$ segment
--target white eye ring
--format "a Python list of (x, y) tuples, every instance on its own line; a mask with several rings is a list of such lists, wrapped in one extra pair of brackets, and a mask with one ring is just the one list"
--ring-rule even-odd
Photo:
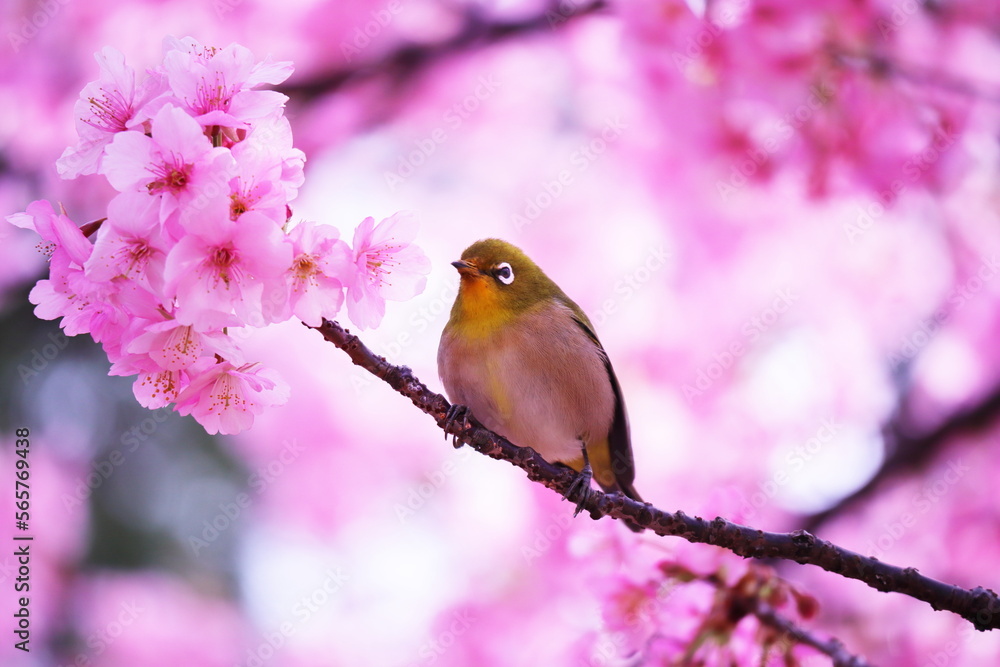
[(509, 263), (504, 262), (499, 264), (498, 264), (494, 272), (495, 275), (499, 281), (506, 285), (510, 285), (514, 280), (514, 275), (512, 267)]

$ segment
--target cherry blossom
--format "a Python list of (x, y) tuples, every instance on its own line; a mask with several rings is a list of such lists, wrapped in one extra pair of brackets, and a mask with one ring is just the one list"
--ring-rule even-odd
[(72, 287), (69, 281), (71, 277), (83, 276), (82, 268), (73, 266), (68, 257), (56, 256), (50, 261), (50, 278), (39, 280), (29, 294), (29, 302), (36, 304), (35, 315), (41, 319), (51, 320), (63, 317), (61, 325), (68, 335), (74, 335), (90, 332), (90, 315), (91, 305), (88, 297), (77, 289), (82, 281), (76, 281)]
[(209, 433), (233, 434), (248, 428), (253, 422), (254, 415), (260, 414), (266, 407), (283, 403), (287, 398), (289, 389), (274, 372), (263, 368), (257, 363), (246, 364), (236, 367), (229, 361), (217, 363), (213, 360), (206, 360), (197, 371), (197, 377), (177, 397), (177, 411), (184, 415), (193, 414)]
[(350, 249), (339, 237), (336, 228), (305, 221), (292, 229), (289, 235), (293, 243), (294, 255), (291, 267), (288, 271), (290, 275), (289, 284), (290, 289), (289, 304), (294, 315), (310, 326), (320, 326), (323, 317), (334, 318), (344, 301), (342, 279), (347, 274), (351, 261)]
[(66, 216), (65, 212), (56, 212), (48, 201), (41, 200), (30, 203), (24, 213), (18, 213), (7, 216), (7, 221), (18, 227), (34, 230), (42, 239), (36, 247), (43, 254), (49, 257), (59, 257), (63, 255), (72, 263), (80, 267), (86, 262), (92, 251), (92, 247), (78, 226)]
[(259, 211), (279, 225), (283, 225), (287, 218), (287, 201), (294, 196), (294, 191), (290, 195), (282, 185), (282, 163), (280, 155), (275, 151), (250, 141), (249, 137), (232, 148), (232, 154), (237, 163), (236, 173), (231, 182), (230, 205), (229, 215), (232, 220), (236, 220), (244, 213), (252, 210)]
[(159, 217), (159, 206), (157, 201), (144, 193), (121, 193), (109, 203), (108, 217), (98, 231), (94, 249), (85, 266), (87, 275), (93, 280), (100, 281), (120, 276), (137, 281), (155, 294), (162, 290), (164, 266), (169, 245), (162, 235)]
[[(342, 358), (305, 326), (241, 321), (234, 307), (198, 327), (177, 320), (184, 298), (164, 291), (165, 256), (190, 234), (261, 213), (287, 238), (288, 262), (262, 296), (262, 320), (327, 315), (359, 270), (312, 272), (295, 238), (304, 212), (348, 241), (364, 206), (417, 209), (432, 231), (428, 254), (442, 262), (398, 329), (365, 334), (364, 342), (434, 385), (433, 353), (458, 281), (447, 263), (475, 238), (497, 235), (523, 247), (590, 317), (613, 362), (630, 414), (639, 492), (657, 506), (783, 532), (803, 527), (804, 515), (830, 507), (925, 434), (959, 432), (901, 468), (816, 530), (822, 538), (961, 586), (996, 587), (998, 501), (989, 490), (1000, 469), (995, 418), (952, 429), (961, 414), (995, 414), (1000, 323), (996, 274), (998, 90), (995, 3), (765, 0), (495, 3), (319, 3), (129, 3), (12, 4), (0, 92), (6, 101), (0, 198), (11, 212), (42, 196), (73, 224), (44, 214), (40, 256), (19, 228), (0, 232), (0, 284), (17, 287), (11, 267), (29, 257), (37, 314), (59, 320), (63, 330), (31, 341), (12, 364), (47, 368), (13, 389), (31, 402), (23, 423), (58, 435), (32, 454), (37, 541), (31, 656), (0, 646), (0, 664), (36, 659), (61, 664), (324, 665), (332, 654), (345, 664), (606, 665), (679, 664), (827, 667), (831, 659), (775, 638), (738, 603), (755, 590), (756, 567), (709, 547), (630, 533), (607, 519), (595, 523), (552, 494), (464, 449), (442, 448), (434, 425)], [(880, 594), (816, 569), (783, 563), (756, 595), (816, 637), (834, 636), (872, 664), (976, 667), (994, 662), (999, 638), (899, 595)], [(253, 428), (214, 444), (246, 466), (252, 512), (236, 504), (244, 479), (211, 475), (198, 439), (180, 439), (151, 412), (133, 451), (106, 413), (105, 389), (63, 394), (109, 432), (63, 410), (46, 423), (38, 391), (78, 372), (76, 354), (41, 355), (69, 333), (93, 334), (143, 406), (172, 409), (178, 398), (206, 401), (215, 384), (191, 385), (256, 362), (277, 370), (292, 389), (287, 404), (253, 414)], [(158, 226), (112, 214), (104, 167), (107, 148), (119, 134), (155, 135), (151, 122), (165, 106), (183, 110), (212, 147), (228, 151), (235, 168), (195, 182), (181, 203), (138, 184), (117, 196), (148, 200)], [(197, 552), (196, 575), (158, 584), (149, 565), (121, 584), (94, 573), (88, 552), (107, 533), (106, 509), (156, 536), (154, 547), (129, 538), (129, 558), (183, 553), (191, 534), (215, 518), (233, 525), (221, 540)], [(273, 95), (243, 104), (257, 73), (279, 80), (276, 62), (213, 61), (235, 34), (252, 50), (297, 61), (288, 107), (251, 117), (284, 101)], [(159, 53), (155, 26), (192, 23), (222, 43), (168, 38)], [(820, 601), (816, 616), (767, 595), (791, 582)], [(90, 642), (120, 624), (121, 601), (135, 599), (143, 612), (96, 655)], [(127, 66), (111, 55), (90, 59), (94, 46), (110, 41), (128, 54)], [(350, 576), (335, 594), (322, 586), (327, 564)], [(149, 454), (171, 457), (149, 485)], [(165, 68), (166, 56), (197, 65), (197, 74)], [(195, 595), (187, 582), (240, 596)], [(196, 468), (198, 493), (176, 496)], [(720, 488), (734, 496), (731, 505), (709, 499)], [(308, 622), (290, 612), (307, 599)], [(236, 556), (222, 543), (238, 535)], [(773, 308), (779, 290), (795, 295)]]
[(400, 212), (375, 225), (373, 217), (367, 217), (355, 230), (353, 244), (353, 268), (347, 296), (348, 312), (352, 321), (361, 329), (377, 327), (385, 314), (385, 300), (406, 300), (423, 291), (430, 268), (429, 260), (420, 248), (410, 244), (418, 231), (417, 219), (409, 212)]
[[(204, 356), (219, 356), (236, 363), (242, 363), (242, 353), (236, 345), (234, 340), (220, 330), (202, 332), (189, 325), (185, 325), (174, 319), (168, 319), (161, 322), (148, 324), (142, 327), (143, 332), (131, 339), (126, 351), (132, 354), (147, 355), (159, 368), (174, 371), (189, 368)], [(239, 324), (234, 317), (231, 323)]]
[(164, 59), (163, 69), (172, 93), (201, 125), (234, 128), (245, 128), (249, 122), (279, 113), (287, 98), (276, 91), (251, 90), (258, 85), (282, 83), (292, 72), (291, 63), (256, 63), (250, 51), (237, 43), (221, 49), (206, 48), (190, 40), (183, 48), (170, 49)]
[(199, 124), (183, 110), (172, 106), (164, 106), (151, 121), (152, 138), (137, 132), (119, 133), (107, 149), (107, 155), (101, 170), (111, 184), (121, 192), (144, 191), (162, 201), (160, 218), (165, 218), (193, 200), (199, 187), (209, 183), (226, 183), (234, 169), (232, 155), (227, 149), (213, 146)]
[(181, 322), (203, 328), (212, 328), (224, 316), (234, 310), (242, 320), (263, 323), (263, 294), (272, 282), (279, 280), (291, 261), (291, 246), (274, 222), (257, 212), (247, 212), (236, 222), (227, 217), (216, 220), (214, 225), (201, 227), (180, 240), (167, 256), (165, 276), (165, 295), (178, 301), (177, 316)]
[[(293, 145), (291, 126), (283, 114), (285, 95), (256, 88), (284, 81), (292, 71), (290, 62), (256, 61), (248, 49), (235, 43), (221, 49), (203, 45), (191, 38), (166, 39), (163, 63), (140, 78), (121, 53), (108, 47), (97, 55), (101, 76), (85, 88), (77, 105), (79, 143), (65, 152), (58, 169), (65, 179), (98, 172), (120, 193), (108, 202), (106, 216), (81, 227), (44, 200), (6, 218), (15, 226), (33, 230), (42, 238), (37, 247), (49, 260), (49, 277), (38, 282), (28, 296), (41, 319), (58, 319), (67, 335), (87, 333), (104, 347), (114, 375), (138, 376), (132, 388), (139, 403), (152, 409), (172, 404), (184, 414), (190, 414), (212, 432), (234, 433), (250, 426), (257, 413), (288, 398), (285, 383), (246, 357), (230, 330), (255, 328), (297, 317), (314, 327), (338, 314), (350, 284), (359, 285), (354, 266), (365, 267), (364, 307), (352, 306), (349, 315), (363, 314), (368, 326), (378, 322), (365, 308), (384, 312), (383, 298), (407, 299), (421, 290), (428, 260), (411, 244), (417, 225), (391, 222), (355, 237), (362, 245), (360, 265), (334, 227), (304, 221), (285, 231), (292, 215), (290, 205), (304, 181), (305, 154)], [(390, 268), (400, 281), (394, 284), (386, 279)], [(422, 276), (407, 280), (408, 271)]]
[(82, 91), (74, 109), (80, 139), (77, 145), (67, 148), (57, 163), (59, 174), (65, 178), (74, 178), (80, 175), (95, 173), (100, 168), (105, 148), (117, 134), (133, 129), (142, 124), (138, 112), (156, 91), (159, 85), (157, 78), (151, 77), (137, 82), (134, 69), (125, 64), (125, 55), (108, 45), (94, 56), (102, 70), (99, 79), (88, 84)]

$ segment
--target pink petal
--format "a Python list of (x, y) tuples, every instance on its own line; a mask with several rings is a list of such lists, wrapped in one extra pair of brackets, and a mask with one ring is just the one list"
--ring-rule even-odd
[(385, 312), (385, 300), (378, 295), (373, 293), (366, 294), (352, 289), (348, 294), (347, 303), (348, 316), (359, 329), (375, 328), (381, 323)]
[(362, 252), (366, 251), (371, 244), (372, 232), (374, 225), (374, 218), (369, 216), (362, 221), (355, 230), (353, 238), (353, 247), (355, 256)]
[(97, 172), (105, 149), (115, 136), (107, 133), (105, 136), (87, 140), (81, 140), (77, 146), (67, 147), (56, 163), (57, 172), (63, 179), (72, 179), (82, 175), (89, 175)]
[(147, 168), (153, 159), (154, 145), (152, 139), (138, 132), (129, 131), (116, 134), (111, 144), (108, 147), (99, 172), (106, 176), (111, 185), (120, 192), (136, 189), (152, 181), (153, 177)]
[(294, 69), (292, 62), (288, 61), (282, 61), (272, 62), (269, 55), (265, 60), (255, 64), (246, 82), (249, 87), (254, 87), (263, 83), (272, 84), (279, 84), (286, 80), (293, 73)]
[(412, 242), (419, 230), (419, 221), (415, 214), (409, 211), (400, 211), (379, 223), (374, 229), (369, 243), (372, 247), (385, 244), (406, 245)]
[(212, 149), (211, 141), (205, 136), (202, 126), (184, 110), (173, 106), (167, 106), (158, 112), (153, 120), (152, 127), (153, 137), (160, 149), (193, 160)]
[(284, 106), (288, 99), (286, 95), (273, 91), (243, 91), (234, 96), (230, 106), (230, 114), (244, 121), (263, 117), (270, 114), (279, 112)]

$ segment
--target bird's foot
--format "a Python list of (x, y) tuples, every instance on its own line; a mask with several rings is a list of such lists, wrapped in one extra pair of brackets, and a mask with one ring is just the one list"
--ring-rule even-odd
[(567, 491), (565, 498), (571, 502), (576, 502), (576, 508), (574, 512), (574, 517), (580, 514), (584, 509), (592, 494), (591, 482), (593, 478), (593, 471), (584, 449), (584, 455), (585, 465), (577, 474)]
[[(454, 404), (449, 406), (445, 416), (444, 427), (445, 432), (443, 437), (447, 440), (449, 434), (448, 431), (457, 424), (461, 422), (461, 429), (464, 431), (470, 425), (469, 418), (470, 412), (467, 406), (458, 404)], [(462, 444), (458, 439), (458, 435), (452, 432), (452, 443), (455, 448), (459, 448)]]

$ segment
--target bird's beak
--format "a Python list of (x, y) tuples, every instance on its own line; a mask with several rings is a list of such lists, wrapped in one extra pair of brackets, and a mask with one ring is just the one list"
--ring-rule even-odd
[(465, 260), (460, 260), (452, 262), (452, 266), (454, 266), (462, 276), (474, 276), (482, 273), (475, 263)]

